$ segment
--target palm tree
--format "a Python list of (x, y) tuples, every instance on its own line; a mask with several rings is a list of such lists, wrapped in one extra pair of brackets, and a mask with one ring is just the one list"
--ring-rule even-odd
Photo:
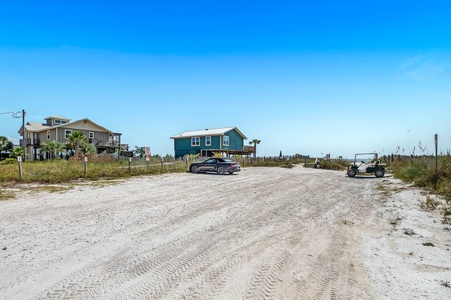
[(133, 150), (134, 155), (137, 157), (143, 158), (145, 154), (145, 147), (143, 147), (135, 146), (135, 150)]
[(7, 145), (8, 139), (4, 136), (0, 136), (0, 160), (1, 158), (1, 154), (5, 149), (5, 148)]
[(10, 152), (10, 158), (16, 158), (20, 156), (22, 156), (23, 152), (23, 148), (22, 147), (18, 147), (14, 149)]
[(75, 153), (79, 154), (80, 145), (81, 146), (86, 146), (84, 145), (88, 144), (88, 139), (82, 132), (74, 131), (68, 135), (66, 145), (67, 143), (67, 148), (75, 150)]
[(52, 159), (54, 158), (58, 158), (58, 154), (62, 152), (64, 152), (65, 148), (63, 144), (63, 143), (56, 141), (50, 141), (47, 143), (43, 143), (42, 148), (41, 146), (41, 151), (45, 153), (49, 153)]
[(250, 146), (251, 145), (254, 144), (254, 153), (253, 151), (254, 160), (256, 158), (257, 144), (260, 144), (261, 140), (255, 139), (251, 140), (253, 141), (249, 141)]
[(80, 145), (79, 149), (82, 154), (89, 157), (93, 156), (97, 154), (97, 148), (92, 144), (86, 143), (81, 145)]
[(0, 160), (2, 157), (1, 155), (3, 151), (12, 151), (13, 149), (13, 143), (10, 141), (4, 136), (0, 136)]
[(45, 143), (44, 141), (42, 144), (40, 150), (41, 153), (45, 153), (49, 154), (50, 159), (51, 157), (52, 150), (51, 147), (52, 149), (51, 143), (52, 141)]

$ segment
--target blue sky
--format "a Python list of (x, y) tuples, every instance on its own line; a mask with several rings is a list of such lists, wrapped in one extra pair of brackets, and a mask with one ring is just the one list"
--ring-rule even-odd
[[(326, 155), (352, 157), (355, 152), (375, 151), (382, 155), (391, 153), (420, 154), (419, 143), (429, 154), (434, 152), (434, 134), (439, 134), (439, 152), (451, 151), (451, 1), (116, 1), (0, 1), (0, 113), (26, 109), (26, 121), (42, 122), (50, 115), (61, 115), (75, 120), (87, 118), (113, 131), (122, 133), (122, 142), (135, 146), (150, 146), (153, 154), (173, 154), (173, 142), (169, 137), (185, 131), (212, 128), (236, 126), (250, 139), (261, 139), (257, 155), (302, 154), (314, 156)], [(17, 138), (22, 119), (13, 119), (9, 114), (0, 114), (0, 134)]]

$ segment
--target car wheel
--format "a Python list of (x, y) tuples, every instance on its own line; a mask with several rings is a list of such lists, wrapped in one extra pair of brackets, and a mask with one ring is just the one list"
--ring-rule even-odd
[(218, 174), (223, 175), (225, 174), (225, 169), (222, 167), (218, 167), (217, 172)]
[(381, 170), (377, 170), (376, 172), (375, 170), (375, 175), (376, 177), (380, 178), (384, 176), (384, 172)]
[(348, 176), (351, 177), (355, 177), (356, 175), (356, 171), (351, 169), (350, 171), (349, 169)]
[(198, 173), (199, 171), (198, 167), (196, 166), (192, 166), (191, 168), (191, 172), (194, 173)]

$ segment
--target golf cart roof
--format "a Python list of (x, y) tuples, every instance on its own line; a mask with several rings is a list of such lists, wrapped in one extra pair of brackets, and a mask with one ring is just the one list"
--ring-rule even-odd
[(373, 158), (376, 158), (377, 160), (378, 154), (374, 152), (369, 152), (367, 153), (359, 153), (355, 154), (355, 158), (354, 161), (357, 161), (357, 157), (360, 156), (369, 155), (373, 155)]

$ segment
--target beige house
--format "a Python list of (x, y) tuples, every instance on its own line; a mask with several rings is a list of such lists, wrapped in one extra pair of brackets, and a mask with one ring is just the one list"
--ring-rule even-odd
[(75, 131), (82, 132), (88, 138), (89, 142), (95, 146), (98, 153), (106, 152), (111, 154), (117, 150), (128, 150), (128, 144), (121, 144), (121, 133), (115, 133), (95, 123), (87, 118), (75, 121), (65, 117), (59, 116), (52, 116), (45, 119), (45, 123), (31, 122), (27, 122), (24, 127), (20, 128), (19, 133), (24, 139), (20, 140), (20, 145), (26, 149), (26, 160), (40, 159), (40, 149), (43, 143), (56, 140), (62, 143), (66, 143), (68, 135)]

